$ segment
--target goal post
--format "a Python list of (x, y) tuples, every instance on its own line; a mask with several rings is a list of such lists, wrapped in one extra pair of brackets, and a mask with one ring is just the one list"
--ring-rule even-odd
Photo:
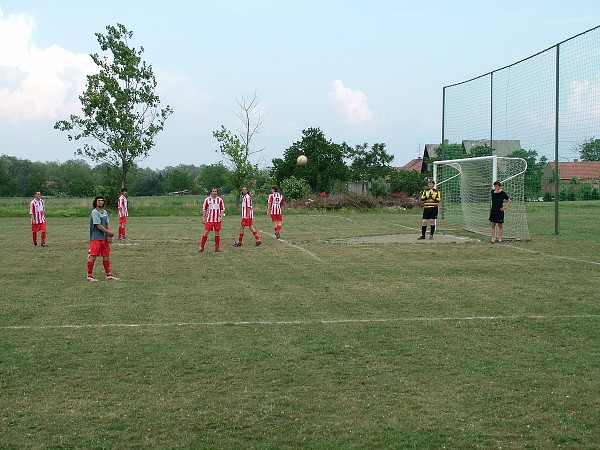
[(524, 196), (524, 177), (527, 166), (526, 159), (510, 157), (494, 156), (488, 156), (438, 161), (434, 161), (433, 176), (442, 198), (439, 217), (439, 229), (461, 228), (468, 231), (488, 236), (492, 233), (490, 229), (489, 214), (491, 206), (491, 193), (494, 181), (499, 181), (503, 188), (513, 201), (512, 205), (505, 211), (505, 222), (503, 226), (503, 240), (530, 240), (526, 216)]

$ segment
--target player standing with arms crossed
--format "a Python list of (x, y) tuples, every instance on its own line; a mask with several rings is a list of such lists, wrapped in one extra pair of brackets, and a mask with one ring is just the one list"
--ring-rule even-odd
[(128, 214), (127, 198), (128, 192), (127, 188), (122, 188), (120, 197), (118, 199), (118, 218), (119, 220), (118, 237), (119, 240), (127, 240), (125, 235), (125, 231)]
[(37, 247), (37, 233), (41, 232), (41, 247), (47, 247), (46, 238), (46, 230), (45, 207), (44, 199), (42, 201), (40, 191), (36, 191), (34, 194), (34, 199), (30, 202), (29, 213), (31, 220), (31, 226), (33, 245)]
[(422, 221), (421, 236), (417, 239), (421, 240), (425, 240), (428, 219), (430, 224), (430, 235), (429, 239), (432, 240), (434, 235), (437, 216), (438, 216), (438, 206), (441, 200), (441, 194), (439, 190), (435, 188), (435, 183), (433, 179), (428, 179), (428, 188), (423, 191), (420, 198), (424, 203), (424, 207)]
[(252, 200), (248, 190), (247, 186), (242, 186), (242, 201), (241, 220), (238, 241), (234, 243), (234, 247), (241, 247), (243, 239), (244, 233), (244, 229), (247, 225), (255, 238), (255, 246), (260, 246), (262, 242), (256, 230), (253, 226), (253, 209)]
[(224, 204), (222, 200), (218, 195), (218, 188), (213, 186), (211, 189), (211, 194), (204, 200), (202, 211), (202, 221), (204, 225), (204, 232), (201, 239), (201, 243), (198, 249), (198, 252), (203, 252), (208, 238), (208, 234), (213, 230), (215, 231), (215, 252), (219, 253), (223, 252), (220, 246), (220, 232), (222, 228), (222, 219), (224, 211)]
[[(503, 231), (504, 213), (512, 203), (512, 199), (510, 199), (508, 195), (502, 188), (500, 182), (496, 181), (493, 184), (494, 188), (491, 191), (492, 204), (489, 217), (489, 220), (491, 224), (491, 239), (490, 243), (494, 245), (496, 238), (496, 224), (498, 229), (498, 243), (502, 243)], [(504, 204), (504, 200), (508, 200), (505, 206)]]
[(267, 213), (271, 218), (274, 228), (276, 239), (280, 239), (281, 237), (280, 232), (282, 224), (282, 209), (281, 209), (284, 204), (284, 200), (283, 196), (279, 192), (278, 186), (272, 186), (271, 193), (268, 200), (268, 209)]
[(94, 282), (98, 281), (93, 275), (94, 264), (97, 257), (101, 256), (106, 275), (106, 280), (119, 280), (119, 278), (113, 275), (110, 268), (110, 244), (115, 234), (109, 230), (109, 219), (107, 211), (104, 209), (105, 205), (105, 198), (100, 195), (95, 197), (93, 204), (93, 209), (90, 216), (90, 244), (87, 262), (87, 281)]

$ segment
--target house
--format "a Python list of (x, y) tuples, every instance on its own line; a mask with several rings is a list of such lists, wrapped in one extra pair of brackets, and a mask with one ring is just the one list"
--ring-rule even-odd
[[(571, 162), (558, 162), (559, 182), (564, 183), (571, 183), (571, 180), (576, 180), (580, 183), (592, 184), (593, 186), (598, 187), (600, 183), (600, 162), (580, 161), (575, 161)], [(555, 168), (555, 162), (550, 162), (546, 167), (543, 177), (544, 180), (552, 180)]]
[(440, 146), (440, 144), (425, 144), (425, 148), (424, 150), (423, 157), (419, 157), (412, 160), (405, 164), (404, 166), (394, 167), (394, 170), (413, 170), (418, 172), (422, 174), (427, 174), (429, 171), (429, 167), (424, 161), (437, 156), (437, 150)]

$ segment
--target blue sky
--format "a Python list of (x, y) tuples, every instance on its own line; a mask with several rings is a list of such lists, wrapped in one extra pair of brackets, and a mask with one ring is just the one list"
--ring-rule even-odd
[(212, 133), (223, 125), (232, 130), (240, 128), (236, 115), (238, 98), (256, 92), (264, 119), (264, 129), (255, 139), (255, 147), (265, 149), (254, 155), (253, 162), (265, 167), (301, 137), (303, 128), (319, 127), (331, 141), (352, 145), (385, 143), (387, 151), (395, 157), (393, 165), (401, 165), (418, 156), (424, 145), (441, 141), (442, 86), (460, 82), (508, 65), (600, 24), (600, 8), (596, 0), (499, 1), (311, 0), (173, 0), (169, 2), (149, 0), (0, 0), (0, 153), (36, 161), (64, 161), (76, 158), (77, 142), (68, 142), (66, 134), (52, 129), (56, 121), (81, 112), (78, 97), (85, 89), (85, 76), (96, 69), (88, 54), (100, 52), (95, 33), (106, 33), (106, 25), (124, 24), (133, 34), (132, 46), (145, 48), (144, 60), (153, 67), (158, 84), (157, 95), (174, 110), (149, 157), (139, 165), (156, 169), (183, 164), (211, 164), (220, 160)]

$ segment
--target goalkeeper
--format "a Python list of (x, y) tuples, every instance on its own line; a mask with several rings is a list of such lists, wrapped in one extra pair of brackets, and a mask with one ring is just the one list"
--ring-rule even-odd
[(428, 219), (430, 224), (430, 234), (429, 239), (432, 240), (434, 235), (436, 221), (438, 214), (438, 206), (441, 200), (441, 194), (439, 190), (435, 188), (435, 183), (433, 179), (428, 179), (428, 189), (425, 189), (421, 194), (420, 198), (424, 205), (422, 220), (421, 235), (418, 239), (424, 241), (426, 233)]
[[(491, 190), (492, 207), (490, 211), (489, 220), (491, 224), (491, 239), (490, 243), (494, 244), (496, 240), (496, 226), (498, 229), (498, 243), (502, 243), (504, 217), (504, 213), (512, 203), (512, 199), (508, 195), (502, 188), (501, 183), (497, 181), (493, 182), (494, 189)], [(507, 203), (503, 204), (506, 199)]]

